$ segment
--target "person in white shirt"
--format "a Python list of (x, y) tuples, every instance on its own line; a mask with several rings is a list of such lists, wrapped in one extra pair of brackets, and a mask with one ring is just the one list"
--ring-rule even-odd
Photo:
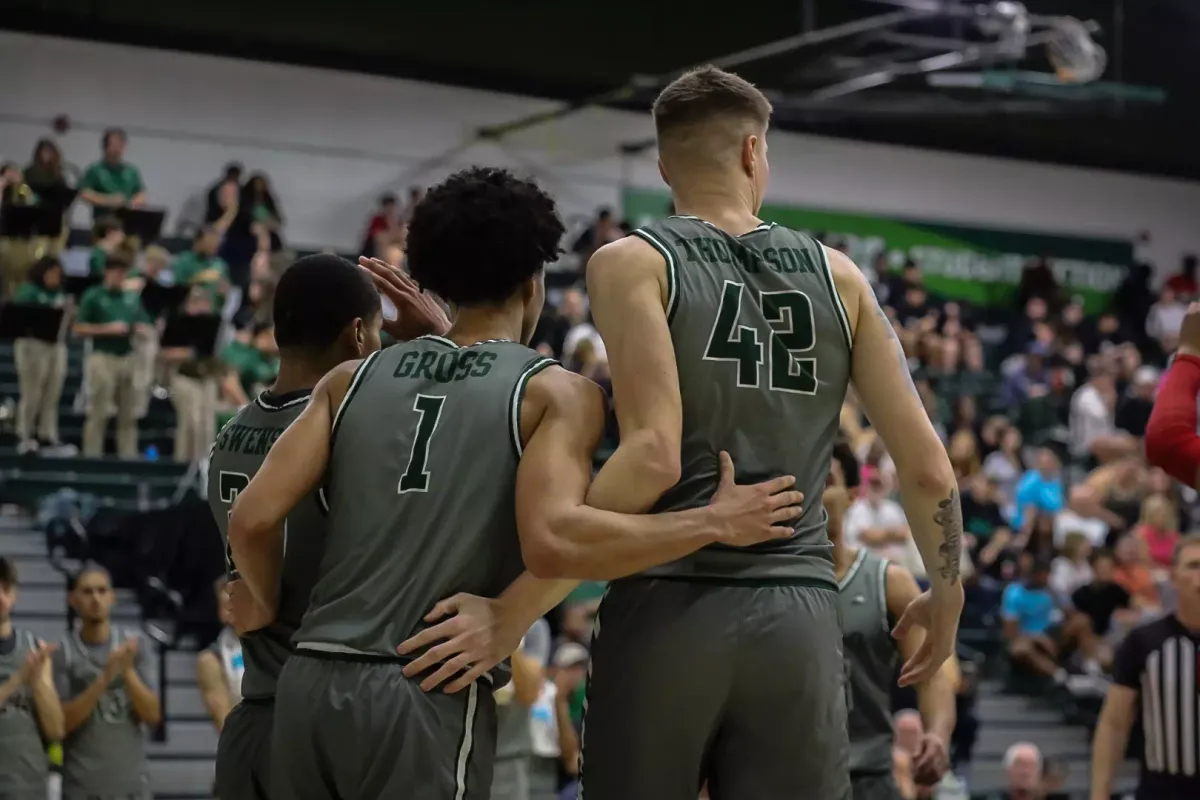
[(1128, 434), (1115, 428), (1116, 389), (1111, 368), (1100, 359), (1089, 364), (1091, 375), (1088, 381), (1071, 397), (1069, 419), (1069, 437), (1071, 454), (1078, 459), (1093, 457), (1103, 464), (1133, 454), (1138, 448), (1138, 441)]
[(1177, 348), (1179, 341), (1179, 332), (1188, 307), (1170, 287), (1164, 287), (1157, 302), (1150, 308), (1146, 320), (1146, 333), (1160, 343), (1164, 351), (1169, 353)]
[(1089, 561), (1092, 550), (1091, 544), (1084, 532), (1072, 531), (1066, 535), (1062, 547), (1062, 554), (1052, 560), (1049, 587), (1061, 606), (1067, 606), (1070, 602), (1070, 598), (1077, 588), (1092, 582), (1094, 576)]
[(867, 548), (881, 557), (903, 564), (907, 563), (908, 544), (912, 537), (906, 517), (900, 504), (889, 498), (887, 482), (878, 471), (872, 470), (866, 477), (864, 494), (853, 502), (847, 509), (843, 524), (846, 545), (853, 548)]

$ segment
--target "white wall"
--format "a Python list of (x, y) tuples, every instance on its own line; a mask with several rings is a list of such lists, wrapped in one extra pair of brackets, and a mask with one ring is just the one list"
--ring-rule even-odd
[[(501, 144), (475, 142), (471, 131), (555, 106), (547, 101), (371, 76), (0, 32), (0, 49), (9, 79), (0, 83), (0, 158), (25, 161), (36, 139), (49, 133), (49, 118), (67, 113), (76, 125), (59, 141), (68, 159), (83, 166), (98, 156), (98, 128), (117, 124), (130, 130), (129, 159), (141, 168), (153, 202), (177, 211), (194, 199), (230, 159), (270, 173), (287, 218), (289, 238), (299, 243), (353, 246), (377, 194), (435, 180), (452, 169), (471, 163), (505, 165), (538, 175), (572, 215), (618, 201), (621, 184), (660, 185), (652, 154), (624, 160), (615, 154), (619, 142), (647, 138), (652, 132), (648, 115), (594, 108), (505, 138)], [(771, 136), (772, 201), (1014, 229), (1129, 237), (1146, 228), (1154, 237), (1146, 254), (1170, 271), (1183, 251), (1200, 249), (1200, 184), (780, 133)]]

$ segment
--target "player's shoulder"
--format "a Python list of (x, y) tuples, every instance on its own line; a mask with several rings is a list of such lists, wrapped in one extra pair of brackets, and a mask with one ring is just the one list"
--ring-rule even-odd
[(590, 258), (587, 267), (589, 286), (596, 277), (605, 278), (644, 274), (647, 269), (661, 268), (666, 262), (669, 254), (664, 243), (647, 228), (638, 228), (629, 235), (603, 245)]
[(603, 410), (605, 399), (604, 390), (592, 380), (567, 369), (552, 359), (547, 359), (539, 365), (543, 366), (529, 380), (526, 390), (526, 396), (545, 407), (564, 408), (568, 409), (577, 408), (583, 411)]

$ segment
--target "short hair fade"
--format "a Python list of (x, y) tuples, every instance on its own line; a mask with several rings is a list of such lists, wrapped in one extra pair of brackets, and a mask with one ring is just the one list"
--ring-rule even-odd
[(773, 109), (765, 95), (747, 80), (712, 65), (706, 65), (688, 71), (673, 81), (662, 90), (653, 104), (653, 115), (657, 134), (660, 138), (694, 126), (721, 119), (731, 119), (749, 122), (765, 129)]
[(299, 349), (320, 353), (333, 345), (349, 324), (356, 319), (370, 320), (382, 312), (381, 299), (371, 280), (362, 269), (339, 256), (327, 254), (317, 254), (299, 258), (283, 272), (275, 289), (272, 310), (275, 340), (280, 349)]
[(410, 218), (406, 242), (407, 265), (413, 278), (424, 288), (459, 306), (499, 305), (513, 295), (525, 281), (542, 270), (562, 253), (561, 242), (565, 230), (553, 199), (532, 180), (519, 178), (501, 168), (473, 167), (455, 173), (429, 191), (415, 207)]

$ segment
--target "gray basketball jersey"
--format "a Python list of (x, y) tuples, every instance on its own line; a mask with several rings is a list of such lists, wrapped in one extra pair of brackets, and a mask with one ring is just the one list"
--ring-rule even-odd
[[(42, 739), (32, 694), (27, 685), (21, 685), (0, 707), (0, 797), (28, 793), (38, 788), (45, 792), (48, 775), (48, 759), (46, 746)], [(0, 685), (19, 671), (29, 653), (37, 648), (37, 641), (30, 631), (15, 630), (14, 635), (14, 647), (9, 653), (0, 653)]]
[(713, 544), (672, 563), (647, 570), (646, 575), (719, 579), (815, 579), (834, 584), (831, 550), (821, 498), (850, 374), (851, 331), (822, 246), (806, 235), (767, 222), (742, 236), (731, 236), (699, 218), (674, 216), (633, 232), (658, 250), (667, 262), (669, 323), (677, 361), (683, 412), (681, 480), (658, 501), (653, 511), (681, 510), (706, 505), (718, 485), (718, 451), (727, 450), (733, 458), (739, 483), (751, 483), (791, 473), (806, 498), (804, 515), (794, 522), (795, 536), (744, 548)]
[(839, 585), (845, 656), (848, 663), (851, 706), (848, 721), (850, 748), (850, 768), (852, 773), (890, 773), (893, 765), (892, 756), (894, 736), (891, 705), (891, 688), (896, 677), (898, 649), (891, 635), (886, 598), (886, 572), (889, 562), (861, 548), (851, 567)]
[[(122, 795), (141, 795), (146, 789), (146, 768), (144, 735), (141, 724), (134, 714), (122, 676), (117, 676), (108, 686), (87, 720), (66, 736), (63, 746), (63, 794), (65, 798)], [(97, 644), (85, 643), (76, 631), (66, 635), (53, 655), (56, 687), (63, 702), (75, 698), (102, 676), (109, 655), (113, 648), (132, 638), (140, 638), (134, 631), (113, 626), (109, 641)], [(157, 685), (150, 643), (141, 638), (135, 664), (136, 673), (152, 691)]]
[[(243, 697), (254, 699), (274, 696), (277, 678), (291, 651), (291, 638), (306, 610), (324, 547), (326, 518), (316, 494), (304, 498), (288, 515), (284, 529), (284, 557), (276, 621), (268, 627), (242, 638), (243, 674), (241, 688)], [(208, 481), (208, 501), (226, 544), (227, 567), (232, 577), (237, 575), (228, 545), (227, 528), (229, 511), (238, 494), (250, 481), (262, 465), (271, 446), (309, 404), (311, 389), (279, 395), (265, 390), (226, 424), (216, 439), (210, 459)]]
[(372, 354), (357, 370), (333, 421), (331, 457), (326, 486), (330, 531), (310, 607), (294, 640), (301, 649), (396, 658), (396, 646), (424, 627), (423, 618), (438, 601), (460, 592), (495, 598), (523, 569), (516, 529), (514, 487), (521, 446), (519, 426), (521, 400), (529, 378), (555, 362), (511, 341), (486, 341), (464, 348), (443, 337), (426, 336)]

